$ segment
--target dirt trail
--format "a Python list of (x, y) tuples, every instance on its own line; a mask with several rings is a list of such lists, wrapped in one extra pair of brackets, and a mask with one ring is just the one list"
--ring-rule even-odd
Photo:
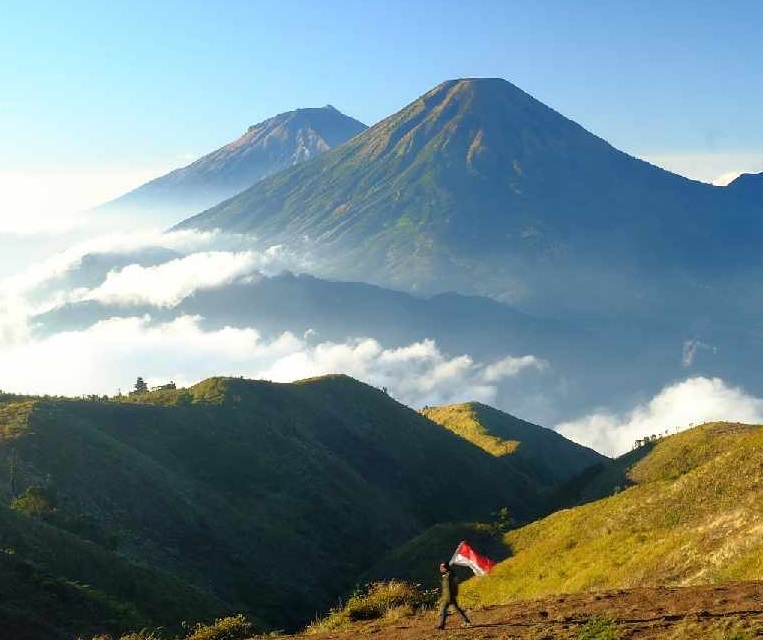
[(459, 616), (449, 616), (446, 631), (435, 630), (435, 614), (394, 620), (359, 623), (350, 631), (301, 636), (313, 640), (349, 640), (367, 636), (376, 640), (418, 640), (424, 638), (471, 640), (577, 640), (585, 624), (594, 616), (604, 616), (614, 622), (622, 640), (654, 640), (661, 639), (711, 640), (734, 637), (734, 630), (745, 629), (742, 638), (763, 638), (763, 582), (747, 582), (711, 586), (671, 588), (666, 587), (640, 588), (564, 595), (500, 606), (492, 606), (471, 612), (472, 627), (461, 629)]

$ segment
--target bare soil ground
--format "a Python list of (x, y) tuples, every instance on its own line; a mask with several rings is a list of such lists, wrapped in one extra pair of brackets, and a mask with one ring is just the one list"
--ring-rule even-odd
[(577, 640), (592, 617), (601, 616), (611, 621), (620, 640), (731, 640), (763, 637), (763, 582), (746, 582), (712, 586), (672, 588), (666, 587), (640, 588), (563, 595), (502, 606), (491, 606), (469, 612), (472, 620), (471, 628), (462, 629), (459, 615), (450, 615), (445, 631), (435, 630), (435, 612), (407, 618), (359, 623), (349, 631), (317, 634), (308, 637), (315, 640), (348, 640), (366, 636), (379, 640), (416, 640), (424, 638), (438, 638), (453, 640)]

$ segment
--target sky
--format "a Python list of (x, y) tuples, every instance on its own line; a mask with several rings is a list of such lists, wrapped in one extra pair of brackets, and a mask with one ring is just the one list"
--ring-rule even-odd
[[(137, 292), (152, 290), (151, 304), (170, 306), (199, 288), (212, 287), (277, 264), (276, 254), (256, 255), (205, 237), (168, 238), (153, 230), (132, 229), (137, 235), (104, 234), (85, 211), (234, 140), (250, 126), (283, 111), (329, 104), (372, 126), (442, 81), (459, 77), (502, 77), (624, 151), (697, 180), (725, 183), (741, 172), (763, 172), (763, 81), (763, 4), (757, 0), (588, 1), (440, 0), (222, 0), (0, 1), (0, 389), (42, 393), (113, 393), (137, 371), (156, 383), (172, 378), (183, 384), (221, 373), (285, 380), (341, 370), (391, 390), (410, 404), (495, 399), (497, 385), (553, 372), (554, 363), (510, 349), (496, 362), (478, 362), (468, 353), (444, 353), (430, 341), (393, 348), (365, 335), (338, 344), (307, 335), (263, 339), (256, 327), (207, 332), (196, 317), (156, 325), (142, 316), (100, 323), (85, 330), (40, 337), (30, 333), (33, 314), (63, 301), (121, 299), (128, 305)], [(657, 423), (681, 426), (713, 417), (763, 422), (763, 399), (718, 379), (688, 377), (651, 388), (639, 404), (629, 407), (601, 407), (584, 416), (568, 416), (556, 425), (563, 433), (606, 452), (620, 452)], [(62, 274), (88, 251), (160, 245), (181, 251), (181, 257), (150, 269), (129, 266), (89, 289), (54, 289)], [(77, 362), (78, 376), (60, 377), (53, 366), (41, 373), (42, 362)], [(514, 413), (538, 421), (530, 404)], [(212, 264), (220, 282), (202, 280)], [(46, 302), (36, 297), (39, 286), (53, 294)]]
[[(21, 174), (57, 192), (69, 171), (74, 176), (63, 198), (77, 208), (196, 158), (234, 139), (250, 125), (291, 108), (329, 104), (371, 125), (445, 79), (467, 76), (501, 76), (629, 153), (670, 163), (708, 181), (741, 167), (763, 170), (763, 129), (757, 120), (763, 108), (763, 87), (758, 74), (763, 65), (763, 4), (754, 0), (593, 1), (588, 2), (488, 0), (394, 0), (361, 2), (345, 0), (221, 0), (217, 2), (191, 0), (27, 2), (0, 0), (0, 146), (0, 170), (7, 192)], [(82, 178), (99, 171), (94, 182)]]

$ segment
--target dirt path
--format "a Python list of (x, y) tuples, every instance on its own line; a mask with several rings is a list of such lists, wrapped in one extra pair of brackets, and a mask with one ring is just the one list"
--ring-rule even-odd
[(459, 616), (449, 616), (446, 631), (434, 630), (435, 615), (365, 623), (360, 623), (349, 632), (317, 634), (308, 637), (315, 640), (327, 639), (348, 640), (367, 636), (376, 640), (418, 640), (424, 638), (438, 638), (456, 640), (577, 640), (586, 624), (594, 616), (602, 616), (611, 621), (621, 640), (744, 640), (763, 637), (763, 582), (747, 582), (713, 586), (676, 588), (660, 587), (564, 595), (502, 606), (492, 606), (470, 612), (473, 625), (466, 629), (461, 629)]

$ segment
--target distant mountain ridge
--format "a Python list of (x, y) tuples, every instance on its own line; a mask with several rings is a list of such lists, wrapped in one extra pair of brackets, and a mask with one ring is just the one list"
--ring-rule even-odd
[(330, 106), (319, 108), (304, 108), (279, 114), (251, 127), (238, 139), (202, 157), (185, 167), (177, 169), (146, 184), (102, 206), (100, 210), (142, 211), (156, 209), (179, 215), (190, 215), (222, 201), (251, 186), (263, 178), (317, 156), (351, 138), (364, 130), (367, 126)]
[[(622, 311), (648, 295), (661, 302), (670, 298), (648, 291), (648, 280), (656, 274), (671, 285), (693, 291), (695, 272), (700, 278), (759, 260), (756, 242), (762, 225), (750, 215), (750, 206), (726, 207), (728, 191), (675, 175), (619, 151), (503, 79), (468, 79), (445, 82), (348, 142), (318, 158), (266, 179), (235, 197), (181, 223), (178, 228), (212, 229), (257, 235), (261, 243), (287, 243), (315, 253), (319, 274), (346, 280), (361, 280), (403, 289), (432, 292), (448, 290), (485, 295), (539, 307), (553, 299), (558, 306), (579, 308), (597, 300)], [(701, 245), (723, 259), (703, 261), (695, 249)], [(618, 294), (625, 288), (637, 289), (637, 297)]]

